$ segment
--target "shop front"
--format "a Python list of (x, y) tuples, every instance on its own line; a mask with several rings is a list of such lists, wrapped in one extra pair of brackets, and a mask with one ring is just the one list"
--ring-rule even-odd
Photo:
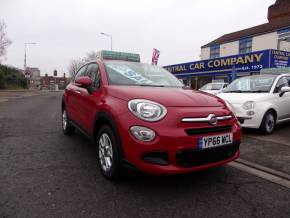
[(213, 81), (217, 81), (230, 82), (236, 78), (255, 74), (259, 74), (262, 69), (286, 67), (290, 67), (290, 52), (281, 51), (275, 50), (265, 50), (244, 54), (231, 56), (219, 58), (200, 61), (164, 66), (164, 68), (173, 74), (187, 85), (191, 86), (193, 89), (197, 89), (205, 84)]

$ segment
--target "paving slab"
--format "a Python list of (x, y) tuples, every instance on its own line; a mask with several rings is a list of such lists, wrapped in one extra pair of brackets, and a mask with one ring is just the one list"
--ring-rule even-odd
[(284, 144), (271, 141), (263, 139), (263, 140), (248, 135), (244, 135), (240, 150), (241, 150), (241, 159), (243, 159), (275, 170), (290, 174), (290, 146)]
[(243, 130), (244, 134), (250, 137), (262, 140), (271, 142), (278, 143), (290, 146), (290, 122), (288, 122), (277, 126), (275, 129), (274, 133), (271, 135), (264, 135), (260, 133), (256, 130), (250, 129), (245, 129)]

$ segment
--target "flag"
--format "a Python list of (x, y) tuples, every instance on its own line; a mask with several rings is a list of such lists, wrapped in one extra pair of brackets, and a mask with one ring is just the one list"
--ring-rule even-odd
[(157, 65), (159, 57), (160, 51), (158, 49), (154, 48), (153, 50), (152, 61), (152, 65)]

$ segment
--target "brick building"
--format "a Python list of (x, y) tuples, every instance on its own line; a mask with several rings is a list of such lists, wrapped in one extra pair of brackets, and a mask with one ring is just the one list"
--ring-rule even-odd
[(69, 78), (67, 78), (65, 72), (63, 76), (64, 77), (48, 76), (46, 73), (46, 75), (41, 77), (40, 81), (41, 85), (41, 89), (53, 90), (64, 89), (69, 82)]
[(39, 89), (40, 87), (40, 72), (39, 68), (27, 67), (26, 68), (24, 72), (26, 79), (27, 77), (28, 87), (30, 88)]

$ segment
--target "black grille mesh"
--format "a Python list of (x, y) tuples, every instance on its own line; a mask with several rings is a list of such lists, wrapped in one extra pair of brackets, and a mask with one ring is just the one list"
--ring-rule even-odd
[(232, 126), (228, 125), (226, 126), (218, 126), (214, 127), (200, 128), (196, 128), (186, 129), (185, 131), (189, 136), (196, 135), (211, 133), (226, 132), (231, 132), (232, 128)]
[(188, 167), (199, 166), (207, 164), (224, 160), (229, 158), (235, 155), (239, 148), (240, 142), (230, 145), (212, 148), (207, 149), (203, 150), (198, 150), (194, 149), (188, 150), (184, 150), (176, 153), (177, 164), (183, 167)]

